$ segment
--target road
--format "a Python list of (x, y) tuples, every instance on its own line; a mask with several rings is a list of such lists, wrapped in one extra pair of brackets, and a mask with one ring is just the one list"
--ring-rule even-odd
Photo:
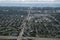
[[(60, 40), (60, 38), (45, 38), (33, 37), (20, 37), (23, 39), (28, 39), (39, 40)], [(18, 39), (18, 37), (12, 36), (0, 36), (0, 39)]]
[(29, 19), (31, 7), (28, 11), (28, 14), (25, 19), (24, 19), (22, 24), (21, 27), (23, 26), (23, 27), (20, 33), (19, 34), (18, 38), (17, 39), (17, 40), (21, 40), (22, 36), (23, 35), (26, 24), (25, 20), (26, 22), (26, 20), (29, 21), (31, 19)]

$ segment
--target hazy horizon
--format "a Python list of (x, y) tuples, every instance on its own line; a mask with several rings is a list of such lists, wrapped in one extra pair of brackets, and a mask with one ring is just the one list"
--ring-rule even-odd
[(34, 7), (60, 7), (60, 0), (0, 0), (0, 6), (26, 6), (24, 7), (28, 6), (29, 8), (29, 6)]

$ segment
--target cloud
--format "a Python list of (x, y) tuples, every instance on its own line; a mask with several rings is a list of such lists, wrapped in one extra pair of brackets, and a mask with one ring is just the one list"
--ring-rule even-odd
[(5, 3), (3, 2), (8, 3), (6, 2), (11, 3), (15, 3), (26, 2), (38, 2), (36, 3), (41, 2), (47, 2), (48, 3), (57, 2), (55, 1), (60, 2), (59, 0), (0, 0), (0, 3)]
[(52, 1), (56, 1), (54, 0), (0, 0), (0, 2), (4, 2), (2, 1), (9, 2), (22, 2), (20, 1), (30, 2), (41, 1), (39, 2), (43, 1), (47, 1), (45, 2)]

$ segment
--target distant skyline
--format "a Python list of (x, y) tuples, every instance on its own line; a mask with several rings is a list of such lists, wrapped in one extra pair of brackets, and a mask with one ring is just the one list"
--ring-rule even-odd
[[(60, 7), (60, 0), (0, 0), (0, 6), (23, 6), (21, 5), (26, 6), (26, 5), (29, 6), (33, 5), (32, 6), (34, 5), (35, 7), (36, 5), (39, 6), (40, 4), (40, 7), (43, 3), (43, 6), (55, 6), (57, 5), (57, 7)], [(39, 5), (37, 5), (37, 4), (38, 4)], [(48, 5), (46, 5), (46, 4), (47, 4)]]

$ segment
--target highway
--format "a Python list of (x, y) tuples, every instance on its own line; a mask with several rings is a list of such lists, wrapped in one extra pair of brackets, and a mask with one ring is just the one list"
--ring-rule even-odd
[[(23, 39), (29, 39), (40, 40), (60, 40), (60, 38), (45, 38), (33, 37), (20, 37)], [(18, 39), (18, 37), (12, 36), (0, 36), (0, 39)]]
[(17, 40), (21, 40), (22, 36), (23, 35), (26, 24), (26, 22), (24, 21), (28, 20), (29, 21), (30, 10), (31, 8), (28, 10), (28, 14), (25, 19), (24, 19), (22, 24), (21, 27), (23, 26), (23, 27), (20, 33), (19, 34), (18, 38), (17, 39)]

